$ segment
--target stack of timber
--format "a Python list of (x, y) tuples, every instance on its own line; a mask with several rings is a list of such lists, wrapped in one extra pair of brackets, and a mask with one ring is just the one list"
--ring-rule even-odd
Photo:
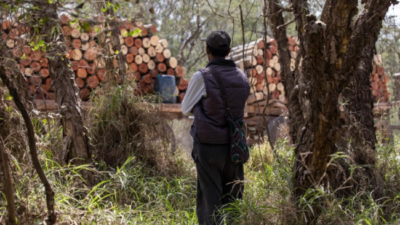
[(391, 94), (388, 89), (387, 84), (390, 80), (382, 65), (382, 59), (381, 55), (375, 55), (372, 63), (373, 67), (373, 69), (372, 73), (370, 77), (372, 93), (375, 102), (389, 102), (390, 100)]
[[(268, 36), (266, 42), (265, 45), (263, 39), (247, 43), (243, 49), (243, 45), (231, 48), (231, 54), (225, 58), (234, 60), (237, 66), (246, 73), (251, 87), (249, 96), (247, 102), (249, 105), (267, 100), (278, 100), (286, 104), (285, 91), (280, 75), (281, 66), (279, 62), (279, 58), (276, 41)], [(391, 95), (387, 87), (387, 83), (389, 82), (389, 77), (382, 66), (382, 59), (380, 55), (375, 55), (372, 63), (373, 69), (370, 80), (371, 84), (372, 93), (375, 102), (388, 102)], [(290, 68), (293, 72), (295, 68), (296, 59), (299, 53), (299, 43), (297, 38), (290, 36), (288, 38), (291, 57)]]
[[(127, 77), (127, 81), (135, 81), (137, 85), (134, 95), (153, 94), (156, 88), (156, 76), (163, 74), (173, 75), (176, 79), (176, 94), (181, 102), (183, 98), (189, 82), (183, 77), (184, 69), (178, 63), (177, 59), (171, 55), (171, 51), (168, 48), (168, 41), (156, 35), (157, 29), (153, 24), (145, 25), (139, 21), (121, 20), (115, 19), (118, 23), (120, 50), (124, 57)], [(98, 34), (106, 29), (104, 21), (101, 17), (93, 19), (101, 22), (89, 26), (89, 22), (73, 19), (64, 14), (60, 18), (61, 29), (65, 38), (67, 49), (66, 56), (70, 61), (70, 65), (75, 74), (75, 81), (80, 90), (80, 96), (83, 101), (88, 100), (92, 91), (111, 78), (121, 84), (121, 80), (115, 73), (106, 68), (106, 57), (113, 57), (113, 70), (119, 68), (118, 61), (114, 58), (117, 54), (115, 46), (111, 46), (111, 36), (106, 36), (107, 50), (100, 46)], [(18, 63), (30, 86), (31, 93), (35, 99), (44, 99), (55, 100), (54, 91), (52, 89), (46, 53), (34, 49), (22, 35), (29, 32), (31, 28), (6, 20), (1, 23), (1, 34), (6, 41), (6, 45), (12, 52), (15, 59)], [(131, 31), (136, 31), (140, 29), (140, 33)]]
[[(281, 67), (279, 60), (277, 45), (275, 40), (267, 36), (266, 42), (262, 39), (248, 43), (243, 47), (243, 45), (232, 48), (230, 55), (227, 56), (227, 59), (231, 59), (235, 61), (237, 67), (244, 71), (247, 75), (250, 85), (250, 95), (246, 103), (251, 104), (262, 101), (268, 100), (279, 100), (283, 102), (286, 102), (284, 86), (281, 81), (280, 73)], [(294, 69), (295, 62), (299, 49), (297, 41), (294, 37), (289, 37), (290, 49), (292, 58), (291, 67)]]

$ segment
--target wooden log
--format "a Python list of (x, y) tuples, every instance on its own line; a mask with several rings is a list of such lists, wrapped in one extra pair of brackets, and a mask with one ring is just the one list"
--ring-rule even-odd
[(86, 51), (87, 50), (91, 47), (90, 46), (88, 42), (87, 43), (83, 43), (81, 49), (82, 47), (82, 50)]
[(127, 47), (132, 47), (135, 43), (135, 39), (134, 41), (133, 37), (126, 37), (124, 40), (125, 43)]
[[(264, 74), (260, 73), (262, 74), (258, 74), (257, 73), (256, 78), (258, 84), (262, 84), (264, 80)], [(262, 89), (261, 90), (262, 92)]]
[(255, 69), (257, 73), (258, 74), (262, 74), (264, 70), (264, 67), (261, 65), (257, 65), (255, 68)]
[(126, 62), (128, 63), (132, 63), (133, 62), (135, 58), (134, 55), (133, 55), (130, 53), (129, 52), (126, 56)]
[(150, 60), (147, 64), (147, 65), (150, 71), (151, 70), (152, 70), (156, 68), (156, 65), (154, 61), (152, 60)]
[(96, 73), (96, 67), (94, 63), (90, 63), (87, 68), (87, 73), (92, 75)]
[(150, 37), (150, 44), (155, 47), (158, 45), (160, 40), (158, 36), (156, 35), (154, 35)]
[(276, 71), (280, 71), (281, 70), (281, 66), (280, 63), (275, 63), (274, 68)]
[(89, 63), (84, 59), (81, 59), (79, 62), (79, 68), (82, 68), (87, 69), (89, 67)]
[(46, 57), (42, 57), (39, 61), (40, 64), (42, 68), (47, 68), (48, 66), (48, 59)]
[(250, 95), (249, 96), (247, 99), (247, 104), (250, 104), (264, 100), (264, 94), (261, 92), (256, 92)]
[(147, 30), (149, 34), (154, 34), (158, 31), (157, 30), (156, 26), (152, 24), (147, 24), (149, 25), (144, 25), (144, 26)]
[(12, 23), (8, 20), (4, 20), (2, 23), (2, 30), (6, 31), (11, 29), (12, 27)]
[(383, 67), (382, 66), (378, 66), (377, 69), (377, 74), (380, 76), (384, 75), (385, 72)]
[(87, 33), (81, 33), (80, 38), (82, 42), (88, 42), (90, 37), (89, 36)]
[(245, 68), (252, 67), (257, 65), (257, 61), (255, 57), (253, 56), (250, 56), (246, 57), (243, 61), (243, 59), (240, 60), (235, 62), (236, 66), (240, 68)]
[(156, 78), (158, 76), (159, 72), (157, 69), (152, 69), (152, 71), (151, 69), (149, 73), (153, 76), (151, 77)]
[(14, 58), (18, 59), (22, 57), (24, 53), (23, 52), (21, 47), (17, 47), (13, 49), (12, 52)]
[(252, 77), (257, 75), (257, 72), (255, 68), (248, 68), (250, 69), (246, 69), (245, 72), (247, 76), (248, 77)]
[(79, 94), (80, 92), (80, 97), (82, 101), (85, 101), (89, 99), (90, 95), (90, 90), (86, 88), (81, 88)]
[(30, 68), (35, 72), (39, 72), (41, 68), (40, 63), (35, 61), (34, 61), (30, 64)]
[(136, 55), (135, 58), (135, 63), (138, 65), (142, 64), (143, 61), (142, 56), (138, 55)]
[(122, 36), (124, 38), (128, 37), (129, 31), (128, 33), (127, 29), (120, 27), (120, 36)]
[(106, 74), (106, 70), (104, 69), (99, 69), (97, 72), (97, 76), (101, 82), (106, 82), (107, 80)]
[(71, 36), (74, 38), (80, 38), (81, 34), (82, 33), (78, 30), (80, 29), (74, 28), (71, 30)]
[(96, 59), (97, 55), (97, 49), (93, 47), (89, 49), (85, 52), (84, 57), (87, 61), (94, 61)]
[(281, 93), (284, 92), (284, 85), (280, 82), (276, 85), (276, 89), (280, 91)]
[(40, 76), (36, 75), (33, 75), (29, 77), (29, 83), (32, 85), (36, 86), (36, 87), (41, 85), (42, 81), (42, 78)]
[(90, 48), (97, 48), (98, 47), (97, 43), (93, 40), (89, 41), (89, 44)]
[(145, 54), (146, 54), (146, 52), (144, 48), (143, 47), (139, 47), (141, 48), (138, 48), (138, 54), (142, 56)]
[(156, 52), (158, 53), (162, 53), (164, 51), (164, 47), (160, 44), (158, 44), (155, 48)]
[(82, 44), (80, 39), (73, 39), (72, 43), (72, 47), (75, 48), (81, 48)]
[(135, 71), (137, 72), (134, 72), (135, 81), (140, 81), (141, 79), (141, 75), (139, 71)]
[(31, 56), (32, 60), (35, 61), (39, 61), (42, 57), (42, 53), (38, 50), (34, 50), (36, 51), (32, 51)]
[(162, 55), (163, 53), (163, 55), (165, 59), (169, 59), (171, 56), (171, 51), (168, 49), (164, 49)]
[(179, 98), (180, 104), (182, 102), (185, 96), (185, 93), (183, 92), (179, 94)]
[(7, 39), (6, 42), (6, 46), (11, 49), (15, 47), (15, 41), (12, 39)]
[(268, 50), (269, 48), (269, 51), (273, 54), (277, 54), (278, 50), (276, 45), (269, 45)]
[(164, 62), (165, 58), (164, 58), (163, 54), (159, 53), (157, 53), (155, 59), (153, 60), (157, 63), (161, 63)]
[(27, 56), (28, 55), (31, 53), (31, 49), (30, 46), (26, 45), (25, 44), (22, 48), (23, 53)]
[(29, 77), (33, 74), (33, 70), (29, 67), (25, 68), (24, 72), (25, 76)]
[(175, 76), (178, 77), (183, 77), (184, 73), (184, 71), (182, 67), (178, 65), (178, 66), (175, 67)]
[(146, 37), (147, 38), (143, 38), (142, 40), (142, 44), (143, 48), (147, 49), (148, 48), (151, 46), (150, 39)]
[(136, 46), (132, 46), (129, 50), (130, 53), (134, 56), (136, 56), (138, 53), (138, 48)]
[(156, 56), (157, 54), (153, 46), (150, 46), (147, 50), (147, 54), (152, 58)]
[(71, 36), (72, 30), (69, 26), (63, 26), (62, 28), (62, 32), (64, 36)]
[[(80, 49), (74, 49), (72, 53), (72, 58), (73, 60), (78, 61), (82, 59), (82, 53)], [(89, 50), (85, 52), (85, 57), (86, 55), (86, 53), (89, 51), (91, 50)], [(91, 59), (84, 57), (88, 60), (89, 60)]]
[[(20, 72), (24, 74), (25, 72), (25, 66), (24, 66), (21, 64), (19, 64), (20, 70)], [(26, 81), (29, 82), (29, 80)]]
[(167, 40), (165, 39), (161, 39), (159, 40), (159, 44), (161, 44), (164, 48), (168, 48), (169, 45)]
[(120, 35), (118, 36), (120, 44), (120, 45), (124, 44), (124, 36)]
[(123, 55), (126, 55), (128, 52), (128, 47), (125, 45), (121, 45), (121, 51)]
[(78, 68), (77, 73), (77, 77), (84, 79), (87, 77), (87, 73), (86, 69), (82, 68)]
[(128, 69), (133, 72), (136, 72), (138, 69), (138, 65), (134, 62), (133, 62), (129, 64)]
[(143, 54), (142, 57), (144, 63), (148, 63), (150, 60), (150, 56), (147, 54)]
[(113, 61), (113, 68), (115, 69), (119, 68), (119, 64), (117, 59), (114, 58)]
[(106, 66), (106, 62), (104, 58), (96, 58), (94, 61), (95, 66), (98, 68), (105, 68)]
[(85, 81), (82, 79), (78, 77), (76, 79), (75, 77), (75, 82), (78, 88), (80, 88), (80, 89), (84, 87), (85, 85)]
[(265, 50), (265, 54), (264, 54), (266, 59), (269, 60), (273, 59), (272, 58), (272, 54), (270, 50), (268, 49)]
[(142, 77), (142, 78), (146, 84), (151, 84), (153, 80), (153, 76), (152, 78), (151, 74), (147, 74)]
[(175, 72), (173, 68), (168, 68), (166, 73), (167, 75), (171, 75), (174, 76), (175, 74)]
[(142, 74), (146, 74), (148, 72), (148, 68), (147, 64), (143, 63), (138, 66), (138, 71)]
[(87, 77), (86, 82), (89, 88), (93, 89), (97, 88), (99, 84), (99, 80), (97, 76), (96, 75), (92, 75), (92, 76)]
[(32, 61), (30, 56), (28, 55), (24, 56), (26, 57), (20, 59), (20, 63), (24, 66), (30, 66), (30, 65)]
[(79, 67), (79, 61), (70, 61), (70, 65), (73, 71), (77, 71)]
[(39, 73), (42, 78), (47, 78), (49, 75), (49, 70), (47, 68), (44, 68), (40, 69)]
[(166, 72), (167, 68), (167, 66), (163, 63), (158, 63), (157, 66), (158, 71), (163, 73)]
[(142, 26), (137, 27), (141, 30), (141, 34), (143, 38), (144, 37), (148, 36), (148, 32), (147, 28), (143, 26)]
[(166, 63), (168, 67), (172, 68), (176, 68), (177, 64), (178, 63), (176, 58), (174, 57), (169, 57), (171, 58), (167, 59), (165, 63)]
[(181, 77), (179, 82), (178, 89), (181, 91), (185, 91), (188, 87), (189, 83), (187, 79), (183, 77)]
[(269, 83), (269, 89), (270, 93), (271, 93), (276, 90), (276, 84), (274, 83)]
[(138, 48), (142, 47), (142, 40), (139, 38), (135, 38), (134, 41), (134, 45)]
[(51, 78), (48, 78), (44, 80), (44, 84), (41, 85), (41, 88), (46, 92), (52, 91), (51, 80)]
[(263, 65), (264, 61), (264, 60), (263, 56), (256, 56), (257, 64), (259, 65)]

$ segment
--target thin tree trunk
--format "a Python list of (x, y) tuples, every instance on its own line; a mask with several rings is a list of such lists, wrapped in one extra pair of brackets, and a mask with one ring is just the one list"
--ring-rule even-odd
[[(12, 96), (15, 103), (17, 107), (20, 111), (25, 122), (27, 129), (28, 138), (30, 153), (33, 165), (38, 174), (40, 179), (44, 186), (45, 190), (47, 207), (48, 211), (48, 216), (47, 220), (48, 224), (54, 224), (57, 218), (56, 213), (54, 209), (55, 206), (54, 193), (51, 186), (46, 177), (44, 172), (41, 167), (38, 157), (36, 146), (36, 142), (35, 137), (33, 125), (25, 106), (19, 94), (18, 84), (14, 82), (10, 79), (11, 75), (7, 75), (7, 72), (3, 65), (0, 68), (0, 77), (9, 90), (11, 96)], [(24, 76), (18, 72), (12, 71), (13, 73), (17, 73), (17, 77)]]
[(7, 202), (8, 219), (7, 223), (12, 225), (16, 224), (16, 216), (14, 198), (14, 193), (13, 186), (12, 177), (9, 166), (9, 162), (8, 153), (6, 152), (4, 144), (2, 139), (0, 139), (0, 162), (2, 162), (2, 165), (4, 177), (4, 192), (6, 196)]

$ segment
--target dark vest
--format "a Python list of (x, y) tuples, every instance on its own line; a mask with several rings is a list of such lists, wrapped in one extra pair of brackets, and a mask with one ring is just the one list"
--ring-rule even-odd
[(230, 143), (230, 138), (229, 127), (225, 115), (225, 111), (218, 83), (207, 67), (213, 66), (214, 70), (219, 76), (222, 82), (226, 92), (227, 100), (234, 118), (237, 120), (244, 118), (244, 109), (246, 101), (249, 95), (250, 87), (246, 76), (240, 69), (236, 68), (235, 64), (232, 60), (218, 59), (214, 59), (208, 63), (206, 68), (198, 70), (202, 73), (206, 90), (207, 96), (202, 98), (194, 107), (194, 122), (192, 126), (191, 133), (192, 137), (196, 140), (203, 143), (218, 144), (226, 144)]

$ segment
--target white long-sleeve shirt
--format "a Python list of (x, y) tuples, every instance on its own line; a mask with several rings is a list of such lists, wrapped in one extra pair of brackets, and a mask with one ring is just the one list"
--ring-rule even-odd
[(195, 105), (200, 101), (202, 97), (207, 97), (207, 95), (203, 77), (201, 73), (202, 72), (197, 71), (193, 76), (190, 81), (188, 88), (186, 91), (185, 96), (183, 100), (181, 105), (182, 111), (183, 114), (187, 116), (192, 115), (192, 111)]

